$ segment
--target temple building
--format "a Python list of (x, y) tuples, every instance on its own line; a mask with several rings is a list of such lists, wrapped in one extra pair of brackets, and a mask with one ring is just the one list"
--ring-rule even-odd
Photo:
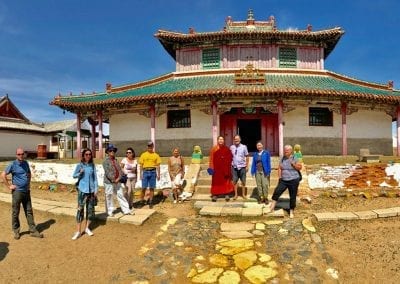
[(108, 82), (104, 91), (96, 93), (75, 95), (58, 95), (49, 103), (76, 114), (79, 122), (89, 119), (95, 123), (99, 123), (99, 136), (102, 132), (102, 122), (109, 122), (110, 141), (121, 148), (131, 146), (138, 151), (144, 150), (147, 140), (153, 140), (160, 155), (170, 155), (172, 147), (178, 146), (184, 155), (190, 155), (194, 145), (199, 145), (206, 153), (220, 135), (224, 136), (227, 144), (231, 144), (235, 134), (240, 134), (243, 142), (254, 152), (257, 140), (262, 140), (265, 146), (274, 155), (282, 155), (284, 144), (301, 144), (303, 155), (358, 155), (361, 148), (368, 148), (372, 152), (392, 156), (392, 122), (397, 121), (399, 130), (400, 112), (400, 90), (395, 90), (392, 81), (382, 84), (363, 81), (324, 69), (324, 63), (345, 32), (339, 27), (315, 31), (310, 24), (303, 30), (280, 30), (273, 15), (263, 22), (255, 20), (253, 11), (249, 9), (246, 20), (238, 22), (227, 16), (223, 30), (208, 32), (199, 32), (192, 28), (186, 33), (164, 30), (158, 30), (154, 35), (177, 64), (174, 72), (144, 81), (120, 86), (113, 86)]

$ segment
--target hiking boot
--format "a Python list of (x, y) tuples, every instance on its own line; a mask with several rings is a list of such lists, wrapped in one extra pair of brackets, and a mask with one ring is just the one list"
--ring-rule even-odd
[(38, 231), (33, 231), (35, 232), (31, 232), (30, 235), (31, 237), (42, 238), (43, 238), (43, 234), (42, 234)]
[(20, 232), (18, 231), (14, 231), (14, 238), (15, 240), (19, 240), (20, 238)]

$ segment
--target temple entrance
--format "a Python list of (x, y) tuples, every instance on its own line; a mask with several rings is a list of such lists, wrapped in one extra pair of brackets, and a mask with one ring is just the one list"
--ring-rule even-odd
[(265, 148), (269, 150), (272, 155), (279, 155), (278, 146), (278, 119), (277, 114), (266, 111), (262, 108), (231, 108), (231, 110), (220, 115), (220, 133), (225, 139), (225, 143), (228, 147), (233, 144), (233, 139), (234, 135), (239, 134), (242, 140), (242, 143), (247, 145), (249, 152), (253, 152), (256, 151), (256, 142), (260, 139), (263, 143)]
[(257, 141), (261, 140), (261, 119), (238, 119), (237, 122), (237, 134), (241, 135), (242, 144), (247, 145), (249, 153), (250, 152), (255, 152), (256, 150), (256, 145)]

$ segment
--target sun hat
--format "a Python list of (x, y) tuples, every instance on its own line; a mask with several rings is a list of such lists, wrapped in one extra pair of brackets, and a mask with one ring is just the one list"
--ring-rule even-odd
[(109, 144), (106, 149), (105, 151), (107, 154), (110, 150), (114, 150), (112, 151), (117, 152), (118, 149), (116, 148), (114, 144)]
[(147, 143), (148, 148), (149, 147), (154, 145), (155, 144), (151, 141), (150, 141), (148, 142)]

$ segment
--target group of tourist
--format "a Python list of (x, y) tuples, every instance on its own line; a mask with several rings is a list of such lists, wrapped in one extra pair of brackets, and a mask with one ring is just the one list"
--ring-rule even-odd
[[(241, 180), (242, 193), (242, 197), (246, 198), (247, 192), (246, 181), (246, 177), (249, 161), (249, 154), (247, 146), (241, 143), (241, 136), (235, 135), (233, 139), (233, 144), (229, 147), (225, 145), (225, 140), (223, 136), (219, 136), (217, 140), (217, 144), (210, 150), (208, 174), (212, 175), (211, 192), (211, 201), (216, 202), (219, 197), (225, 198), (228, 202), (233, 194), (234, 201), (238, 198), (238, 181)], [(278, 170), (278, 176), (279, 180), (272, 196), (272, 202), (268, 201), (268, 191), (270, 186), (271, 158), (269, 151), (265, 149), (261, 140), (256, 143), (256, 150), (253, 156), (252, 162), (250, 170), (251, 175), (255, 177), (256, 181), (258, 197), (258, 203), (263, 203), (268, 204), (266, 212), (273, 212), (279, 198), (287, 188), (289, 192), (290, 202), (289, 214), (290, 218), (294, 218), (294, 210), (296, 206), (296, 198), (299, 184), (301, 177), (300, 172), (302, 165), (297, 155), (294, 155), (292, 146), (288, 145), (284, 146), (284, 155), (279, 163)]]
[[(116, 196), (123, 215), (134, 215), (133, 197), (140, 167), (140, 178), (142, 182), (140, 198), (135, 207), (142, 207), (146, 205), (151, 209), (153, 205), (154, 192), (157, 180), (160, 180), (160, 170), (161, 158), (154, 150), (154, 144), (151, 140), (147, 145), (147, 151), (143, 152), (137, 161), (135, 151), (130, 147), (126, 149), (126, 156), (119, 163), (116, 157), (117, 148), (113, 144), (109, 144), (105, 151), (107, 155), (103, 162), (106, 213), (110, 217), (114, 216), (114, 196)], [(224, 136), (218, 136), (217, 143), (210, 151), (208, 173), (212, 175), (211, 194), (213, 203), (221, 196), (228, 202), (232, 196), (235, 201), (239, 195), (238, 185), (239, 179), (241, 183), (241, 197), (245, 199), (247, 194), (246, 181), (246, 176), (249, 165), (249, 154), (247, 146), (241, 143), (241, 138), (238, 134), (233, 137), (234, 144), (229, 147), (225, 146)], [(272, 202), (268, 201), (268, 191), (270, 186), (271, 158), (270, 153), (259, 140), (256, 145), (257, 151), (254, 153), (250, 170), (251, 175), (255, 177), (258, 195), (258, 203), (268, 204), (267, 212), (273, 211), (279, 198), (285, 190), (289, 189), (290, 201), (290, 218), (294, 217), (297, 191), (301, 177), (300, 172), (302, 165), (298, 155), (294, 155), (292, 147), (288, 144), (284, 148), (284, 155), (279, 163), (278, 172), (279, 181), (272, 196)], [(20, 228), (19, 215), (21, 203), (25, 212), (31, 236), (43, 239), (43, 234), (37, 230), (34, 220), (30, 192), (31, 171), (28, 163), (24, 158), (24, 150), (19, 147), (16, 151), (16, 159), (7, 166), (1, 175), (5, 185), (12, 192), (12, 227), (15, 239), (20, 239)], [(78, 179), (76, 186), (78, 192), (77, 196), (76, 231), (71, 239), (76, 240), (83, 234), (94, 236), (89, 226), (95, 217), (95, 208), (97, 204), (98, 182), (92, 151), (86, 147), (81, 153), (81, 160), (76, 166), (72, 176)], [(171, 180), (174, 203), (181, 202), (180, 195), (185, 185), (185, 167), (183, 159), (178, 148), (174, 148), (171, 156), (168, 160), (168, 172)], [(10, 174), (12, 175), (11, 185), (6, 176)]]

